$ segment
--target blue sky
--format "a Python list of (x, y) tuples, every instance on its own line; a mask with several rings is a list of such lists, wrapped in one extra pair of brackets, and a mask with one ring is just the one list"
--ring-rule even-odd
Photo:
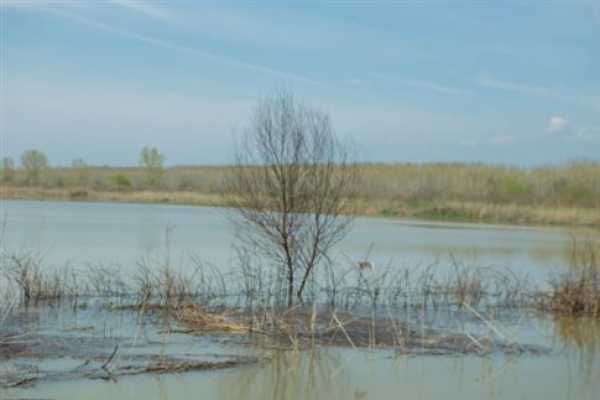
[(330, 113), (338, 136), (353, 138), (362, 160), (377, 162), (477, 161), (524, 165), (553, 164), (581, 158), (600, 160), (600, 0), (545, 1), (313, 2), (224, 2), (115, 0), (110, 2), (89, 1), (69, 2), (1, 0), (0, 132), (2, 156), (18, 157), (25, 149), (38, 148), (47, 154), (52, 165), (67, 165), (77, 157), (93, 164), (134, 165), (141, 146), (155, 145), (165, 154), (168, 164), (221, 164), (232, 160), (231, 138), (242, 130), (257, 100), (283, 86), (293, 90), (303, 101)]

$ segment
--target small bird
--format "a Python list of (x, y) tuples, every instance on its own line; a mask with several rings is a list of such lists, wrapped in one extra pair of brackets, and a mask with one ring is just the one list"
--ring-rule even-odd
[(366, 261), (366, 260), (358, 263), (358, 268), (362, 271), (373, 271), (375, 268), (375, 264), (370, 261)]

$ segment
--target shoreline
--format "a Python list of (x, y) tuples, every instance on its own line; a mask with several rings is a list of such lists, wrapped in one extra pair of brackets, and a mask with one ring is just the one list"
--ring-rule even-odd
[[(578, 227), (600, 229), (600, 210), (595, 209), (520, 205), (516, 204), (501, 204), (466, 202), (436, 201), (414, 205), (399, 200), (375, 199), (377, 200), (360, 199), (355, 202), (358, 216), (391, 219), (411, 219), (436, 222), (461, 222), (509, 225)], [(149, 204), (178, 205), (216, 207), (223, 207), (225, 202), (222, 196), (217, 194), (188, 191), (161, 191), (155, 190), (139, 191), (119, 191), (75, 189), (56, 189), (29, 187), (11, 187), (3, 186), (0, 191), (0, 200), (62, 201), (71, 202)]]

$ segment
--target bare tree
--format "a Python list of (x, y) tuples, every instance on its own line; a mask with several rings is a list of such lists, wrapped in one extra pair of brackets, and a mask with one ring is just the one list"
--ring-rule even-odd
[(236, 151), (235, 165), (226, 177), (224, 187), (228, 204), (233, 210), (232, 218), (237, 228), (237, 238), (278, 268), (287, 285), (287, 304), (291, 307), (296, 296), (301, 301), (304, 288), (316, 266), (327, 257), (332, 247), (347, 234), (353, 217), (352, 201), (356, 194), (358, 183), (358, 169), (348, 149), (335, 137), (328, 115), (299, 103), (291, 93), (283, 92), (267, 98), (259, 103)]
[(160, 181), (164, 172), (163, 163), (164, 165), (164, 155), (159, 152), (157, 148), (153, 147), (149, 147), (145, 146), (141, 151), (138, 162), (140, 166), (144, 168), (146, 173), (146, 178), (149, 184), (154, 185), (158, 184)]
[(41, 176), (46, 170), (48, 167), (48, 161), (46, 156), (41, 152), (37, 150), (29, 150), (22, 153), (21, 158), (21, 164), (25, 172), (25, 179), (28, 184), (38, 184)]

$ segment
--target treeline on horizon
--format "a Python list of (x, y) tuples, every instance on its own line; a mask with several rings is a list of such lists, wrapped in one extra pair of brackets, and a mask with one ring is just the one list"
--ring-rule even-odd
[[(573, 161), (559, 165), (532, 167), (507, 166), (478, 163), (441, 162), (423, 163), (360, 163), (362, 180), (360, 197), (366, 200), (384, 200), (399, 201), (415, 207), (439, 201), (474, 202), (496, 204), (593, 208), (600, 208), (600, 162), (590, 161)], [(69, 190), (79, 194), (83, 191), (168, 191), (195, 192), (209, 194), (219, 194), (223, 175), (230, 166), (164, 166), (164, 156), (155, 148), (145, 147), (140, 153), (137, 167), (90, 166), (82, 159), (74, 160), (70, 167), (52, 167), (43, 153), (36, 150), (24, 152), (17, 167), (11, 158), (3, 158), (0, 173), (0, 179), (4, 187), (28, 187)]]

